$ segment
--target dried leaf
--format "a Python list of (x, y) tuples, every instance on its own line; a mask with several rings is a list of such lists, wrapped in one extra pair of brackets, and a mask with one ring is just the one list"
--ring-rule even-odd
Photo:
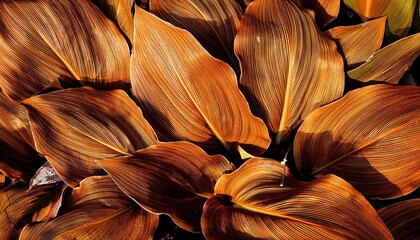
[(125, 239), (151, 239), (158, 223), (158, 216), (152, 214), (147, 212), (132, 201), (120, 191), (108, 176), (94, 176), (86, 179), (81, 182), (79, 187), (74, 189), (68, 200), (63, 206), (63, 208), (58, 217), (47, 222), (27, 225), (23, 230), (19, 239), (106, 239), (114, 239), (123, 237)]
[[(50, 184), (50, 186), (57, 186), (52, 189), (48, 191), (49, 199), (49, 203), (44, 205), (44, 206), (38, 208), (34, 214), (33, 214), (31, 223), (32, 222), (36, 222), (47, 221), (51, 219), (56, 217), (60, 209), (65, 191), (68, 187), (69, 186), (63, 183), (59, 183), (55, 184)], [(39, 186), (33, 186), (32, 188), (36, 188)], [(29, 191), (33, 190), (31, 188), (30, 187)]]
[(177, 225), (189, 231), (197, 232), (200, 231), (200, 219), (204, 202), (212, 195), (214, 186), (218, 178), (226, 171), (233, 171), (234, 167), (222, 155), (209, 156), (202, 149), (188, 142), (175, 142), (171, 143), (163, 143), (138, 151), (131, 157), (124, 157), (99, 161), (98, 162), (108, 173), (120, 188), (140, 205), (149, 211), (159, 214), (163, 213), (170, 215)]
[(220, 177), (215, 187), (215, 196), (207, 200), (203, 210), (203, 215), (201, 221), (204, 235), (208, 240), (215, 239), (392, 239), (391, 235), (375, 211), (361, 194), (345, 181), (333, 175), (328, 175), (311, 182), (300, 182), (293, 178), (289, 170), (283, 163), (269, 159), (255, 158), (245, 162), (237, 171)]
[(92, 85), (99, 88), (110, 88), (123, 87), (129, 83), (129, 49), (126, 41), (112, 21), (108, 18), (88, 0), (73, 1), (69, 0), (22, 0), (20, 1), (0, 1), (0, 67), (0, 85), (6, 94), (15, 100), (23, 100), (35, 94), (40, 92), (51, 84), (59, 80), (68, 85), (80, 84), (79, 80), (84, 84)]
[(385, 82), (393, 84), (397, 84), (402, 76), (420, 54), (420, 33), (419, 33), (403, 38), (379, 50), (375, 53), (362, 65), (357, 68), (347, 72), (348, 76), (352, 79), (362, 82), (377, 81)]
[(120, 90), (106, 91), (95, 90), (88, 87), (57, 91), (27, 99), (23, 102), (28, 110), (37, 151), (44, 154), (58, 174), (69, 186), (74, 187), (85, 177), (103, 173), (102, 168), (94, 162), (94, 160), (111, 158), (123, 155), (130, 155), (137, 150), (158, 143), (153, 130), (143, 117), (141, 111), (129, 97), (126, 93)]
[(251, 114), (248, 104), (238, 87), (234, 72), (226, 63), (217, 60), (210, 56), (188, 32), (175, 27), (165, 22), (153, 15), (137, 7), (135, 15), (135, 32), (133, 48), (131, 76), (134, 97), (162, 141), (170, 141), (187, 140), (196, 144), (210, 152), (220, 152), (222, 145), (227, 149), (234, 151), (240, 146), (251, 154), (258, 155), (265, 151), (270, 142), (267, 130), (262, 121)]
[(356, 65), (364, 62), (375, 52), (381, 47), (382, 42), (384, 34), (385, 28), (386, 17), (382, 17), (377, 19), (366, 22), (358, 25), (350, 26), (341, 26), (333, 28), (325, 32), (326, 34), (337, 42), (341, 49), (344, 55), (346, 62), (348, 66)]
[(249, 5), (239, 26), (238, 35), (235, 40), (235, 51), (241, 61), (242, 74), (240, 82), (243, 90), (250, 104), (254, 114), (263, 119), (268, 127), (275, 144), (289, 140), (289, 134), (315, 109), (338, 98), (342, 95), (344, 87), (344, 68), (342, 58), (338, 53), (334, 42), (323, 35), (317, 27), (314, 21), (313, 14), (308, 10), (301, 9), (288, 0), (283, 1), (273, 0), (260, 0)]
[(420, 134), (420, 88), (408, 86), (375, 85), (352, 91), (338, 101), (328, 105), (313, 112), (298, 130), (294, 143), (294, 156), (297, 167), (300, 171), (320, 176), (328, 173), (332, 173), (344, 179), (365, 195), (372, 198), (393, 198), (410, 193), (420, 186), (420, 146), (417, 139)]

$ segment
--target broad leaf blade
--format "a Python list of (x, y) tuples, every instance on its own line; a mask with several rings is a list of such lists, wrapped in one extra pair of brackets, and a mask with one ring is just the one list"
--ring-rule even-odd
[(95, 90), (89, 87), (84, 87), (53, 92), (26, 99), (24, 103), (28, 110), (37, 151), (44, 154), (58, 174), (68, 185), (75, 187), (83, 178), (104, 172), (101, 168), (93, 160), (110, 158), (123, 155), (129, 155), (135, 151), (157, 143), (153, 129), (143, 117), (141, 111), (129, 97), (126, 93), (120, 90), (106, 91)]
[(287, 167), (275, 160), (258, 158), (254, 158), (244, 163), (239, 169), (232, 173), (221, 177), (215, 187), (215, 196), (206, 201), (203, 212), (202, 221), (203, 234), (208, 240), (215, 239), (392, 239), (391, 234), (373, 209), (362, 195), (343, 180), (333, 175), (329, 175), (311, 182), (300, 182), (293, 178)]
[(38, 1), (25, 0), (21, 1), (0, 1), (0, 66), (0, 85), (6, 94), (15, 100), (23, 100), (41, 91), (58, 80), (69, 85), (74, 85), (79, 80), (84, 84), (92, 85), (99, 88), (108, 88), (123, 87), (129, 83), (129, 49), (126, 41), (113, 22), (106, 17), (100, 10), (87, 0), (74, 1), (66, 0), (58, 1), (52, 0)]
[(162, 141), (172, 141), (185, 140), (195, 143), (207, 151), (214, 152), (219, 152), (223, 145), (227, 149), (235, 151), (238, 145), (252, 154), (257, 155), (265, 151), (270, 142), (267, 130), (262, 121), (251, 114), (248, 104), (238, 88), (234, 72), (226, 63), (217, 60), (210, 56), (188, 32), (175, 27), (165, 22), (153, 15), (137, 7), (135, 17), (135, 32), (133, 48), (131, 75), (134, 96), (140, 106)]
[(126, 239), (151, 239), (158, 223), (158, 216), (151, 214), (142, 209), (121, 192), (118, 188), (108, 176), (97, 176), (87, 178), (81, 182), (80, 187), (74, 189), (71, 195), (61, 211), (59, 216), (47, 222), (27, 225), (23, 230), (19, 239), (114, 239), (123, 237)]
[(272, 138), (276, 144), (289, 140), (289, 134), (315, 109), (338, 98), (342, 95), (344, 87), (344, 68), (342, 58), (338, 53), (335, 43), (320, 32), (315, 23), (312, 14), (289, 1), (263, 0), (252, 3), (247, 9), (239, 26), (238, 35), (235, 40), (235, 51), (240, 59), (242, 70), (241, 85), (254, 113), (264, 120), (269, 129)]
[(393, 198), (410, 193), (420, 186), (420, 146), (417, 139), (420, 134), (420, 89), (416, 87), (406, 87), (386, 85), (376, 85), (352, 91), (340, 100), (317, 110), (311, 114), (299, 129), (294, 142), (294, 151), (295, 161), (298, 169), (303, 172), (321, 175), (332, 173), (344, 179), (365, 195), (372, 198)]
[(209, 156), (202, 149), (188, 142), (175, 142), (173, 143), (161, 143), (143, 150), (136, 152), (133, 157), (125, 157), (98, 161), (100, 165), (104, 168), (122, 190), (144, 208), (150, 211), (158, 214), (163, 213), (170, 215), (177, 225), (187, 230), (196, 232), (200, 231), (200, 219), (202, 211), (202, 207), (207, 198), (213, 195), (213, 189), (217, 180), (224, 172), (233, 170), (233, 166), (222, 155)]

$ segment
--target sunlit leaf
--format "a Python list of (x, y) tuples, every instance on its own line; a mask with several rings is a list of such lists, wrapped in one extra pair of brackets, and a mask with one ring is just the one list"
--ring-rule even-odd
[(207, 198), (213, 195), (213, 188), (218, 178), (225, 172), (233, 171), (234, 167), (222, 155), (209, 156), (202, 149), (188, 142), (175, 142), (171, 143), (162, 143), (136, 152), (133, 157), (124, 157), (106, 160), (98, 161), (100, 165), (104, 168), (122, 190), (144, 208), (151, 212), (168, 214), (181, 227), (187, 230), (196, 232), (200, 231), (200, 219), (203, 205)]
[(158, 216), (147, 212), (122, 193), (108, 176), (94, 176), (86, 179), (81, 182), (79, 187), (74, 189), (70, 197), (64, 204), (59, 216), (49, 221), (35, 224), (31, 224), (25, 227), (22, 232), (19, 239), (116, 239), (120, 238), (129, 239), (151, 239), (158, 223)]
[(420, 135), (420, 88), (408, 86), (376, 85), (352, 91), (340, 100), (317, 110), (311, 114), (298, 130), (294, 143), (294, 156), (297, 167), (300, 171), (311, 174), (321, 176), (328, 173), (332, 173), (344, 179), (365, 195), (372, 198), (393, 198), (410, 193), (420, 186), (420, 147), (418, 139)]
[(375, 211), (361, 194), (340, 178), (333, 175), (328, 175), (311, 182), (300, 182), (293, 178), (288, 168), (280, 162), (270, 159), (254, 158), (246, 162), (237, 170), (230, 174), (222, 176), (217, 182), (215, 188), (215, 196), (207, 200), (203, 210), (203, 215), (201, 221), (204, 235), (208, 240), (217, 239), (392, 239), (388, 230)]
[(103, 173), (102, 168), (93, 160), (111, 158), (123, 155), (129, 155), (137, 150), (155, 144), (157, 140), (153, 130), (143, 117), (141, 111), (123, 90), (101, 91), (87, 87), (57, 91), (29, 98), (23, 102), (28, 110), (37, 151), (44, 154), (58, 174), (68, 185), (74, 187), (85, 177)]
[(41, 91), (59, 79), (67, 85), (74, 85), (80, 81), (84, 84), (92, 85), (99, 88), (108, 88), (123, 87), (129, 83), (129, 49), (126, 41), (114, 23), (109, 19), (96, 7), (89, 0), (62, 0), (58, 1), (52, 0), (23, 0), (19, 1), (0, 1), (0, 85), (6, 94), (15, 100), (23, 100)]
[(268, 146), (270, 142), (267, 129), (261, 120), (252, 115), (248, 105), (238, 86), (234, 71), (225, 63), (215, 59), (208, 54), (193, 37), (190, 33), (165, 22), (153, 15), (137, 7), (135, 15), (135, 31), (132, 60), (131, 77), (134, 97), (162, 141), (168, 141), (187, 140), (196, 144), (210, 152), (216, 152), (222, 148), (222, 144), (226, 149), (235, 151), (238, 145), (250, 153), (256, 155), (261, 154)]
[(379, 50), (375, 53), (363, 64), (357, 68), (347, 72), (350, 78), (361, 82), (378, 81), (385, 82), (393, 84), (397, 84), (400, 79), (413, 62), (420, 54), (420, 33), (419, 33), (403, 38)]
[(283, 1), (271, 0), (260, 0), (249, 5), (240, 24), (237, 37), (235, 41), (235, 51), (240, 59), (242, 70), (240, 83), (254, 113), (265, 121), (269, 129), (272, 138), (276, 144), (289, 140), (289, 134), (294, 129), (315, 109), (322, 105), (340, 97), (344, 88), (344, 70), (342, 58), (338, 53), (334, 42), (326, 37), (317, 27), (311, 14), (287, 0)]
[[(65, 191), (68, 187), (69, 186), (65, 184), (61, 182), (62, 183), (51, 184), (48, 186), (57, 186), (52, 189), (49, 189), (47, 195), (44, 197), (48, 198), (48, 204), (45, 204), (40, 207), (36, 208), (36, 210), (32, 217), (31, 223), (32, 222), (36, 222), (47, 221), (51, 219), (56, 217), (60, 208), (62, 204), (63, 198)], [(40, 186), (34, 186), (27, 191), (33, 191), (32, 189), (40, 188)]]
[(420, 232), (419, 233), (420, 212), (420, 199), (417, 198), (396, 203), (380, 209), (378, 212), (379, 215), (387, 226), (396, 240), (403, 240), (418, 239)]
[(337, 17), (340, 9), (340, 0), (293, 0), (293, 1), (298, 3), (303, 7), (310, 9), (311, 9), (315, 12), (316, 18), (317, 23), (321, 26), (325, 26)]
[(341, 26), (333, 28), (325, 32), (325, 33), (337, 42), (341, 49), (344, 55), (347, 65), (350, 66), (362, 63), (366, 61), (371, 55), (381, 47), (385, 29), (385, 25), (386, 17), (375, 19), (358, 25), (350, 26)]

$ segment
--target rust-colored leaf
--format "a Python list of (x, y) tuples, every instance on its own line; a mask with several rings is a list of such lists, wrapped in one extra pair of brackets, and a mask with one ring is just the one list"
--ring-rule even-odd
[(108, 176), (95, 176), (85, 179), (80, 183), (80, 187), (74, 189), (67, 202), (65, 202), (59, 216), (49, 221), (35, 224), (29, 224), (23, 229), (19, 239), (114, 239), (118, 238), (131, 239), (151, 239), (158, 223), (158, 216), (147, 212), (123, 194)]
[(73, 188), (84, 178), (93, 175), (103, 173), (101, 167), (94, 162), (94, 160), (111, 158), (123, 155), (130, 155), (137, 150), (158, 143), (153, 130), (143, 117), (141, 111), (123, 90), (102, 91), (96, 90), (88, 87), (57, 91), (27, 99), (23, 102), (28, 110), (37, 151), (44, 155), (62, 179)]
[(378, 212), (379, 215), (387, 226), (396, 240), (413, 240), (418, 239), (420, 232), (419, 233), (420, 212), (420, 199), (417, 198), (396, 203), (380, 209)]
[(289, 135), (313, 110), (342, 96), (344, 86), (344, 70), (343, 61), (337, 50), (335, 43), (320, 32), (315, 23), (313, 15), (309, 11), (298, 7), (292, 2), (288, 0), (281, 1), (275, 0), (260, 0), (249, 5), (239, 26), (238, 35), (235, 40), (235, 51), (241, 61), (242, 73), (240, 83), (254, 113), (263, 119), (268, 127), (275, 144), (289, 140)]
[(23, 100), (41, 91), (58, 80), (68, 85), (80, 82), (100, 88), (108, 88), (123, 87), (129, 83), (129, 49), (126, 41), (114, 23), (88, 0), (73, 1), (69, 0), (23, 0), (19, 1), (0, 1), (0, 85), (6, 94), (15, 100)]
[(344, 57), (348, 66), (356, 65), (364, 62), (375, 52), (381, 47), (382, 42), (384, 34), (385, 28), (386, 17), (382, 17), (377, 19), (366, 22), (358, 25), (350, 26), (341, 26), (333, 28), (325, 32), (328, 36), (337, 41), (344, 55)]
[(289, 170), (284, 164), (270, 159), (254, 158), (246, 162), (237, 170), (230, 174), (222, 176), (217, 182), (215, 188), (215, 196), (207, 200), (203, 210), (203, 215), (201, 220), (204, 236), (208, 239), (287, 239), (392, 239), (391, 235), (375, 211), (361, 194), (340, 178), (333, 175), (328, 175), (311, 182), (300, 182), (293, 178)]
[(98, 161), (100, 165), (104, 168), (120, 188), (140, 205), (149, 211), (160, 214), (162, 213), (170, 215), (173, 220), (181, 227), (187, 230), (196, 232), (200, 231), (200, 219), (203, 205), (207, 198), (213, 195), (213, 189), (217, 180), (224, 172), (234, 170), (233, 166), (222, 155), (209, 156), (201, 149), (193, 144), (186, 142), (174, 142), (172, 143), (163, 143), (138, 151), (131, 157), (124, 157)]
[(372, 198), (393, 198), (410, 193), (420, 186), (420, 147), (418, 140), (420, 133), (420, 88), (416, 87), (384, 85), (375, 85), (349, 92), (346, 96), (338, 101), (321, 108), (311, 114), (299, 129), (294, 142), (294, 151), (295, 161), (298, 169), (304, 172), (319, 176), (329, 173), (333, 173), (349, 182), (358, 190), (365, 195)]
[(262, 121), (251, 114), (248, 104), (239, 89), (234, 72), (227, 64), (211, 57), (187, 31), (178, 28), (137, 7), (135, 15), (135, 31), (132, 60), (131, 77), (134, 97), (162, 141), (168, 141), (187, 140), (196, 144), (210, 152), (218, 152), (223, 146), (227, 149), (234, 151), (240, 146), (251, 154), (258, 155), (265, 151), (270, 142), (267, 130)]
[(385, 82), (393, 84), (397, 84), (403, 75), (413, 62), (420, 54), (420, 33), (418, 33), (399, 40), (375, 52), (366, 62), (357, 68), (347, 72), (348, 76), (352, 79), (362, 82), (377, 81)]

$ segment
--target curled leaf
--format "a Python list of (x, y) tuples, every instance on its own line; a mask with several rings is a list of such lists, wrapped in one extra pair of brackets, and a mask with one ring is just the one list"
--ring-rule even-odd
[(51, 184), (63, 181), (58, 175), (54, 168), (51, 165), (47, 160), (40, 168), (39, 168), (31, 179), (29, 183), (29, 189), (30, 189), (35, 186), (49, 184)]

